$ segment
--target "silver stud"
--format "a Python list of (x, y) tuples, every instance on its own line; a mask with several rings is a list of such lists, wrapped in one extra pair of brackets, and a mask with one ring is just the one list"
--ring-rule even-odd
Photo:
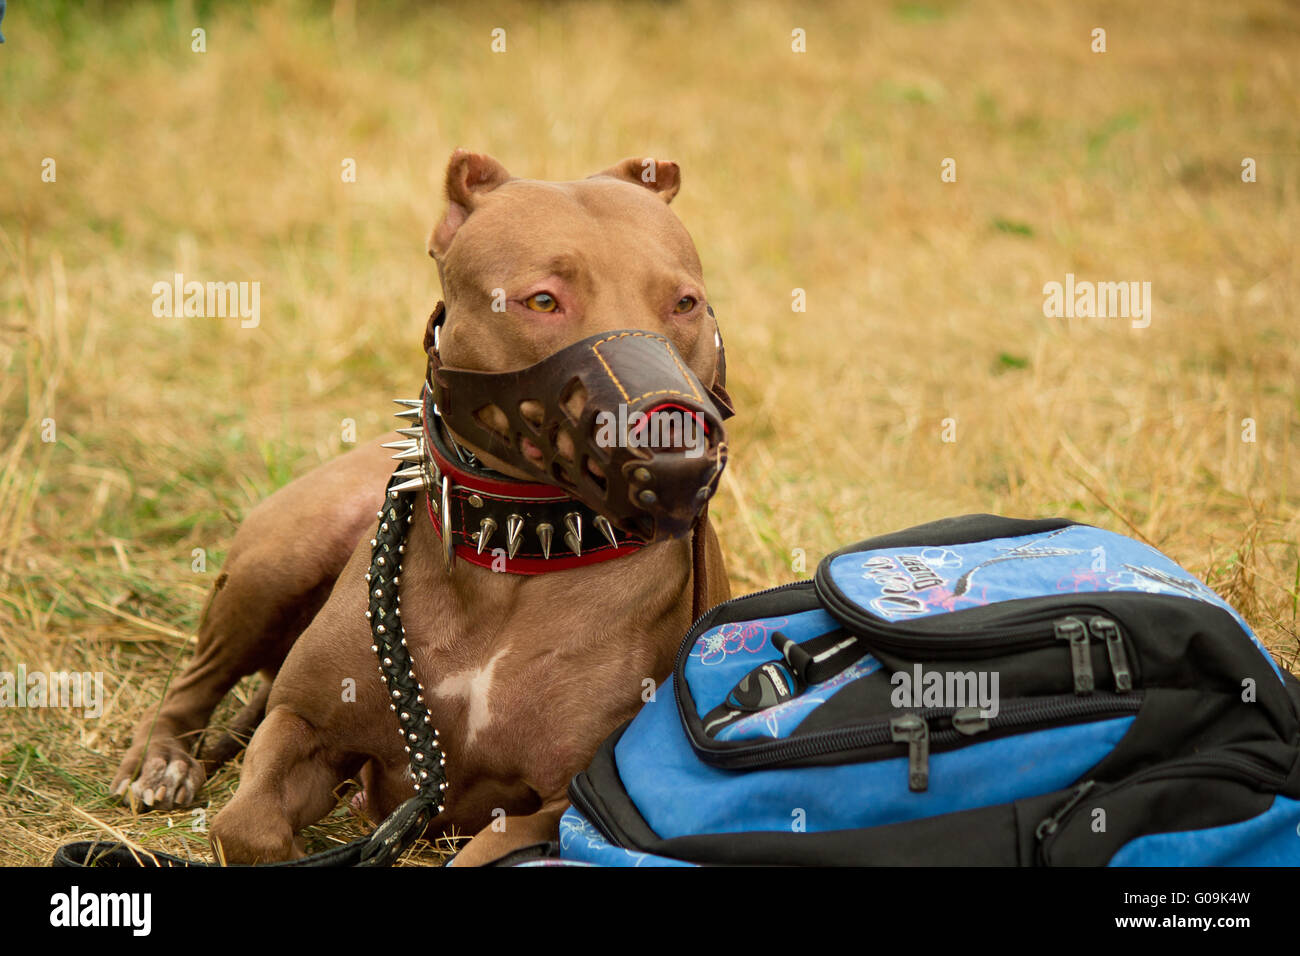
[(523, 516), (516, 514), (511, 514), (507, 520), (507, 552), (510, 559), (514, 558), (522, 542), (522, 536), (524, 521)]
[(480, 529), (477, 535), (477, 554), (482, 554), (487, 544), (498, 525), (492, 517), (486, 517), (480, 521)]
[(417, 439), (406, 439), (399, 441), (391, 442), (382, 444), (381, 447), (393, 449), (409, 449), (418, 446), (419, 442)]
[(483, 505), (483, 499), (477, 494), (471, 494), (466, 501), (474, 508), (481, 508)]
[(648, 483), (652, 478), (651, 472), (646, 467), (639, 467), (633, 472), (633, 477), (638, 481), (642, 483)]
[(409, 428), (402, 428), (396, 429), (396, 433), (407, 437), (416, 438), (421, 438), (424, 432), (422, 427), (411, 427)]
[(393, 402), (406, 408), (421, 408), (423, 404), (423, 399), (394, 399)]
[(564, 518), (566, 529), (564, 537), (565, 542), (575, 556), (581, 557), (582, 527), (581, 515), (576, 512), (568, 512)]
[(657, 495), (653, 490), (647, 489), (643, 489), (638, 495), (638, 500), (643, 504), (648, 506), (653, 505), (657, 502)]
[(424, 456), (423, 449), (418, 445), (415, 447), (400, 451), (392, 456), (393, 460), (409, 462), (419, 462), (423, 460)]
[(596, 526), (613, 547), (618, 547), (618, 543), (614, 528), (609, 520), (604, 515), (597, 515), (594, 520)]
[[(403, 468), (395, 472), (393, 476), (395, 478), (407, 479), (415, 477), (422, 477), (423, 473), (423, 469), (418, 465)], [(387, 531), (388, 527), (386, 523), (381, 530)]]
[(421, 477), (408, 480), (400, 484), (393, 487), (392, 492), (394, 496), (400, 493), (422, 489), (424, 486), (424, 479)]
[(422, 420), (423, 411), (421, 407), (410, 407), (396, 413), (394, 413), (395, 417), (406, 420), (414, 421), (418, 421)]
[(549, 559), (551, 550), (553, 535), (553, 525), (544, 522), (537, 525), (536, 529), (542, 548), (545, 559)]

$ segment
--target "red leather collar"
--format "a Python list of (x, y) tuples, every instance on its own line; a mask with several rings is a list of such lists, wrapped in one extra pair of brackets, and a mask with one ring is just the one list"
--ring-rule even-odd
[[(448, 502), (456, 559), (477, 566), (508, 573), (532, 575), (581, 567), (636, 553), (646, 545), (643, 541), (620, 534), (617, 546), (610, 543), (596, 525), (597, 514), (591, 508), (554, 486), (476, 474), (443, 452), (441, 436), (434, 436), (440, 421), (426, 395), (423, 445), (434, 475), (440, 476), (436, 486), (427, 490), (426, 503), (429, 518), (440, 539), (443, 535), (441, 515), (441, 479), (448, 480)], [(509, 556), (509, 522), (511, 517), (521, 519), (520, 540), (513, 557)], [(581, 554), (575, 554), (565, 534), (573, 529), (571, 516), (576, 514)], [(551, 526), (550, 554), (547, 558), (538, 527), (544, 524)], [(478, 538), (486, 526), (485, 518), (493, 522), (487, 543), (480, 550)]]

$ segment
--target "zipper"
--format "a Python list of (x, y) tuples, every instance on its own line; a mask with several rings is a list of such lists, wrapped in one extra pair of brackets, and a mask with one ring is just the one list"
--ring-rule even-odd
[(1104, 692), (1084, 697), (1069, 695), (1017, 699), (1007, 702), (996, 716), (984, 717), (977, 708), (926, 708), (847, 727), (778, 740), (771, 740), (735, 747), (709, 749), (691, 742), (701, 759), (714, 766), (731, 770), (760, 768), (811, 758), (899, 743), (907, 744), (909, 789), (920, 792), (928, 786), (930, 750), (939, 747), (949, 749), (966, 744), (977, 735), (996, 730), (1042, 729), (1083, 719), (1102, 719), (1136, 713), (1142, 702), (1141, 692), (1122, 696)]
[(1102, 616), (1093, 616), (1089, 622), (1089, 629), (1097, 638), (1105, 643), (1112, 674), (1114, 678), (1116, 692), (1123, 693), (1132, 690), (1133, 681), (1121, 630), (1113, 619)]
[(1100, 615), (1093, 615), (1086, 626), (1076, 617), (1067, 617), (1055, 622), (1055, 638), (1069, 643), (1075, 695), (1091, 694), (1095, 687), (1095, 677), (1092, 662), (1090, 640), (1095, 639), (1104, 644), (1117, 693), (1127, 693), (1133, 689), (1133, 679), (1121, 628), (1113, 619)]
[(929, 728), (927, 722), (917, 714), (906, 714), (889, 720), (891, 741), (907, 743), (908, 749), (908, 789), (915, 792), (923, 792), (928, 788), (929, 770)]
[[(1049, 646), (1056, 640), (1055, 623), (1066, 617), (1086, 618), (1105, 615), (1104, 609), (1093, 605), (1051, 606), (1037, 610), (1025, 619), (1010, 625), (983, 624), (972, 634), (963, 633), (960, 625), (945, 623), (950, 633), (941, 635), (932, 630), (897, 622), (881, 622), (828, 588), (818, 588), (817, 592), (827, 610), (851, 632), (861, 634), (868, 643), (907, 656), (920, 652), (937, 657), (968, 655), (972, 651), (1016, 650), (1036, 646)], [(980, 637), (980, 632), (994, 632)]]
[(1075, 695), (1090, 695), (1095, 687), (1095, 679), (1091, 659), (1091, 650), (1089, 633), (1080, 620), (1074, 617), (1066, 617), (1054, 623), (1054, 635), (1057, 640), (1068, 642)]
[(1195, 755), (1173, 760), (1147, 768), (1109, 785), (1099, 785), (1096, 779), (1086, 780), (1077, 785), (1063, 804), (1039, 823), (1035, 830), (1039, 856), (1044, 863), (1048, 862), (1052, 839), (1072, 814), (1085, 796), (1096, 789), (1098, 795), (1106, 796), (1118, 790), (1149, 781), (1201, 775), (1239, 781), (1257, 788), (1261, 784), (1269, 791), (1275, 791), (1285, 783), (1286, 774), (1260, 765), (1257, 761), (1228, 751), (1213, 756)]

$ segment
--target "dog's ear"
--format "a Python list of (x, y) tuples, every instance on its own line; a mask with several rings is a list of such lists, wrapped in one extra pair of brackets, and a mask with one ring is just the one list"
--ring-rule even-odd
[(477, 205), (480, 196), (498, 187), (512, 178), (502, 165), (490, 156), (456, 148), (450, 159), (445, 176), (445, 193), (448, 204), (447, 211), (430, 236), (428, 247), (429, 255), (437, 258), (445, 253), (457, 231)]
[(609, 176), (642, 186), (659, 195), (665, 203), (670, 203), (680, 188), (680, 171), (676, 162), (645, 157), (632, 157), (624, 160), (594, 176)]

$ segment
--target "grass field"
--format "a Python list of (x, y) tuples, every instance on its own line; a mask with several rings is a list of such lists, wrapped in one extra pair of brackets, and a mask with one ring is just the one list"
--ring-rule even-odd
[[(363, 441), (392, 427), (389, 398), (414, 392), (422, 374), (421, 331), (439, 288), (424, 242), (440, 208), (441, 170), (457, 144), (493, 154), (518, 177), (578, 179), (633, 154), (677, 159), (685, 183), (673, 206), (694, 235), (729, 352), (734, 454), (713, 511), (737, 592), (794, 579), (836, 545), (922, 521), (970, 511), (1067, 516), (1146, 539), (1184, 563), (1240, 608), (1282, 663), (1300, 658), (1300, 329), (1296, 309), (1300, 230), (1300, 8), (1284, 2), (775, 4), (609, 3), (367, 6), (316, 4), (9, 4), (0, 68), (0, 669), (103, 671), (106, 702), (99, 720), (56, 709), (0, 710), (0, 864), (45, 864), (58, 842), (118, 831), (152, 848), (207, 850), (190, 813), (131, 815), (106, 790), (129, 733), (188, 655), (199, 609), (242, 515), (268, 493), (342, 451), (345, 418)], [(173, 276), (261, 283), (261, 322), (154, 317), (151, 286)], [(1070, 273), (1082, 280), (1151, 282), (1152, 320), (1045, 318), (1043, 286)], [(313, 833), (316, 847), (361, 831), (343, 808)], [(209, 815), (233, 793), (237, 764), (208, 784)], [(956, 160), (956, 182), (941, 181), (943, 159)], [(792, 30), (806, 30), (806, 53), (792, 51)], [(1244, 158), (1255, 159), (1257, 182), (1242, 182)], [(1096, 27), (1106, 29), (1106, 53), (1091, 50)], [(205, 29), (206, 52), (192, 52), (194, 28)], [(356, 160), (356, 182), (341, 181), (344, 160)], [(491, 50), (496, 27), (505, 29), (506, 52)]]

